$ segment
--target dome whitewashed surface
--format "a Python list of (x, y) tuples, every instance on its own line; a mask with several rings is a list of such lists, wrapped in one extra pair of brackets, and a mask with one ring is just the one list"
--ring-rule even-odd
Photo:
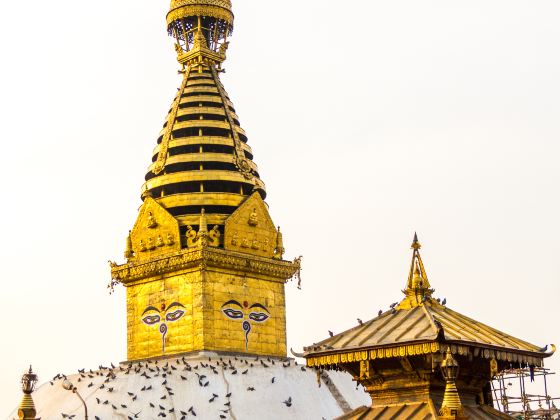
[[(226, 356), (204, 351), (196, 356), (170, 358), (129, 363), (125, 362), (115, 366), (101, 367), (97, 370), (83, 370), (77, 374), (69, 376), (60, 375), (40, 387), (33, 395), (37, 411), (37, 416), (44, 420), (67, 418), (77, 420), (84, 418), (84, 408), (77, 395), (63, 388), (62, 384), (66, 378), (75, 385), (87, 404), (89, 419), (155, 419), (166, 418), (175, 420), (186, 419), (235, 419), (239, 420), (268, 419), (330, 420), (360, 406), (371, 404), (369, 396), (346, 373), (330, 371), (318, 378), (317, 372), (297, 363), (294, 359), (275, 359), (263, 357)], [(9, 418), (17, 418), (17, 410)]]

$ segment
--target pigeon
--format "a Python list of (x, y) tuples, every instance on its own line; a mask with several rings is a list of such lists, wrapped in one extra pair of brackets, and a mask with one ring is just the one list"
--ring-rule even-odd
[(289, 397), (288, 400), (283, 401), (283, 402), (287, 407), (291, 407), (292, 405), (292, 399), (293, 398)]
[(358, 323), (359, 325), (363, 325), (363, 321), (359, 318), (357, 318)]
[(382, 315), (383, 311), (381, 310), (378, 311), (378, 316)]
[(330, 337), (333, 337), (334, 335), (334, 333), (333, 332), (329, 330), (328, 332)]
[(442, 305), (444, 305), (445, 306), (447, 302), (446, 298), (444, 298), (442, 302), (441, 301)]

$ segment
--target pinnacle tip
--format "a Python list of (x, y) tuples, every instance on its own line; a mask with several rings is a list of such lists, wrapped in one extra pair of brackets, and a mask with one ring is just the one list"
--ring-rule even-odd
[(417, 233), (415, 231), (413, 242), (411, 248), (416, 250), (421, 248), (421, 246), (419, 242)]

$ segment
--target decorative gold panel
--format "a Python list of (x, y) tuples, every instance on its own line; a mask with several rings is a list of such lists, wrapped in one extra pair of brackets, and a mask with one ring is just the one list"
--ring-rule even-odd
[(271, 258), (274, 256), (274, 250), (276, 246), (277, 231), (270, 216), (266, 205), (258, 192), (255, 192), (226, 220), (224, 244), (225, 249)]
[(146, 197), (145, 201), (140, 209), (137, 220), (131, 233), (132, 246), (134, 253), (134, 259), (138, 260), (149, 259), (160, 255), (172, 253), (180, 251), (181, 247), (180, 242), (180, 234), (178, 221), (151, 197)]
[(137, 283), (127, 287), (128, 360), (135, 360), (202, 350), (222, 351), (275, 356), (286, 356), (286, 335), (284, 283), (264, 280), (219, 269), (206, 271), (196, 268), (191, 271), (148, 282)]

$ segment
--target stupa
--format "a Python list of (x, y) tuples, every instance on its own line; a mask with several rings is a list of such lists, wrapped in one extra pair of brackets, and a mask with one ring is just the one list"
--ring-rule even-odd
[(111, 263), (111, 289), (120, 285), (126, 288), (127, 322), (127, 361), (118, 364), (81, 371), (74, 375), (58, 375), (33, 394), (37, 415), (43, 419), (70, 418), (123, 419), (187, 418), (218, 419), (331, 419), (367, 402), (367, 395), (355, 385), (349, 375), (337, 373), (318, 375), (287, 356), (285, 286), (288, 280), (299, 277), (301, 257), (287, 262), (281, 233), (272, 220), (265, 200), (266, 191), (235, 109), (220, 80), (234, 18), (230, 0), (172, 0), (167, 19), (167, 30), (174, 40), (182, 81), (158, 138), (141, 192), (142, 203), (137, 218), (126, 240), (125, 263)]
[(459, 313), (448, 307), (445, 300), (436, 299), (420, 255), (420, 244), (416, 235), (412, 244), (413, 254), (403, 301), (392, 304), (390, 310), (380, 313), (376, 318), (305, 348), (303, 356), (307, 359), (307, 366), (315, 368), (318, 372), (343, 370), (349, 373), (364, 387), (371, 397), (370, 403), (340, 417), (339, 419), (412, 419), (513, 419), (494, 408), (491, 382), (502, 370), (528, 367), (531, 371), (543, 365), (543, 360), (554, 353), (555, 345), (539, 347), (514, 337)]

